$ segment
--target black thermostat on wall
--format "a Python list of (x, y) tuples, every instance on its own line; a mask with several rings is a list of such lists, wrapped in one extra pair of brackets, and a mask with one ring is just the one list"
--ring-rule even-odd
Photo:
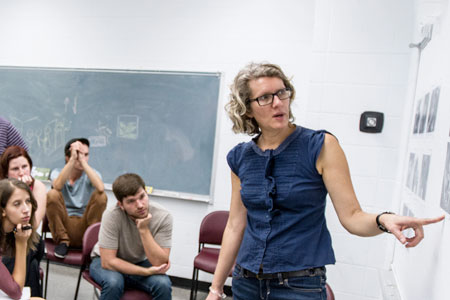
[(366, 111), (361, 114), (360, 123), (360, 130), (361, 132), (374, 133), (379, 133), (382, 131), (384, 120), (384, 114), (380, 112)]

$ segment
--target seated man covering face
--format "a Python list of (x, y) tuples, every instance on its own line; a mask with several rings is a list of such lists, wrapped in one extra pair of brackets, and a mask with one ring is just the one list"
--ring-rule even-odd
[(149, 202), (149, 197), (145, 190), (145, 183), (139, 175), (129, 173), (119, 176), (113, 183), (113, 191), (118, 201), (115, 207), (105, 212), (102, 219), (98, 242), (93, 249), (92, 254), (93, 259), (89, 268), (91, 276), (102, 288), (100, 299), (105, 299), (109, 300), (120, 299), (125, 288), (142, 290), (149, 294), (155, 299), (171, 299), (171, 283), (169, 277), (165, 274), (170, 267), (169, 258), (171, 245), (172, 225), (172, 216), (167, 210), (157, 203)]
[(81, 247), (83, 235), (88, 226), (100, 221), (107, 204), (107, 199), (100, 173), (94, 169), (88, 164), (89, 156), (89, 141), (84, 138), (77, 138), (69, 140), (64, 148), (66, 164), (63, 169), (55, 169), (51, 172), (50, 177), (52, 184), (52, 188), (47, 195), (47, 216), (51, 233), (54, 240), (58, 245), (55, 249), (55, 256), (61, 258), (65, 258), (69, 246), (77, 247)]

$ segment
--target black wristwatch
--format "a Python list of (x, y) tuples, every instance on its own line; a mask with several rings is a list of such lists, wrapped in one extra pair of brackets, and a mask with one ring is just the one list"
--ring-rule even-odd
[(387, 211), (383, 212), (377, 215), (376, 220), (377, 225), (380, 230), (387, 233), (391, 233), (385, 226), (380, 223), (379, 218), (384, 214), (395, 214), (392, 212)]

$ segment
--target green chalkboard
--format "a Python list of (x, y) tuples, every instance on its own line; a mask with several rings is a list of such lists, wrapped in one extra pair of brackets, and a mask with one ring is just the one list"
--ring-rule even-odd
[(11, 121), (23, 136), (30, 148), (30, 152), (35, 166), (49, 168), (62, 167), (64, 163), (63, 146), (72, 137), (88, 137), (91, 143), (90, 164), (102, 174), (105, 183), (112, 183), (117, 176), (126, 172), (140, 173), (148, 185), (160, 190), (201, 195), (210, 195), (220, 81), (220, 73), (173, 72), (124, 70), (114, 70), (0, 67), (0, 95), (1, 115)]

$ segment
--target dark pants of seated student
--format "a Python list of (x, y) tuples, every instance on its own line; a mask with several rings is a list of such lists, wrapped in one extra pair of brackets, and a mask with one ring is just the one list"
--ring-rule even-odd
[(63, 242), (72, 247), (82, 247), (82, 239), (85, 231), (90, 225), (100, 221), (107, 204), (107, 198), (106, 193), (95, 190), (92, 194), (84, 213), (83, 216), (69, 216), (67, 212), (66, 206), (61, 192), (51, 188), (47, 195), (47, 208), (46, 213), (50, 230), (54, 241), (58, 244)]
[[(100, 257), (95, 257), (90, 265), (89, 270), (92, 277), (102, 288), (100, 300), (119, 300), (123, 294), (125, 289), (137, 289), (142, 290), (151, 295), (154, 300), (172, 300), (171, 294), (172, 290), (171, 286), (171, 282), (168, 276), (164, 274), (159, 274), (148, 276), (130, 275), (102, 268)], [(135, 264), (144, 267), (150, 267), (151, 265), (147, 259), (145, 261)]]
[[(42, 288), (40, 282), (40, 268), (39, 264), (44, 254), (44, 250), (45, 246), (41, 237), (36, 247), (36, 250), (30, 250), (27, 255), (26, 262), (27, 262), (26, 271), (25, 285), (31, 288), (31, 297), (42, 297)], [(15, 258), (3, 256), (2, 261), (12, 275), (15, 264)]]

